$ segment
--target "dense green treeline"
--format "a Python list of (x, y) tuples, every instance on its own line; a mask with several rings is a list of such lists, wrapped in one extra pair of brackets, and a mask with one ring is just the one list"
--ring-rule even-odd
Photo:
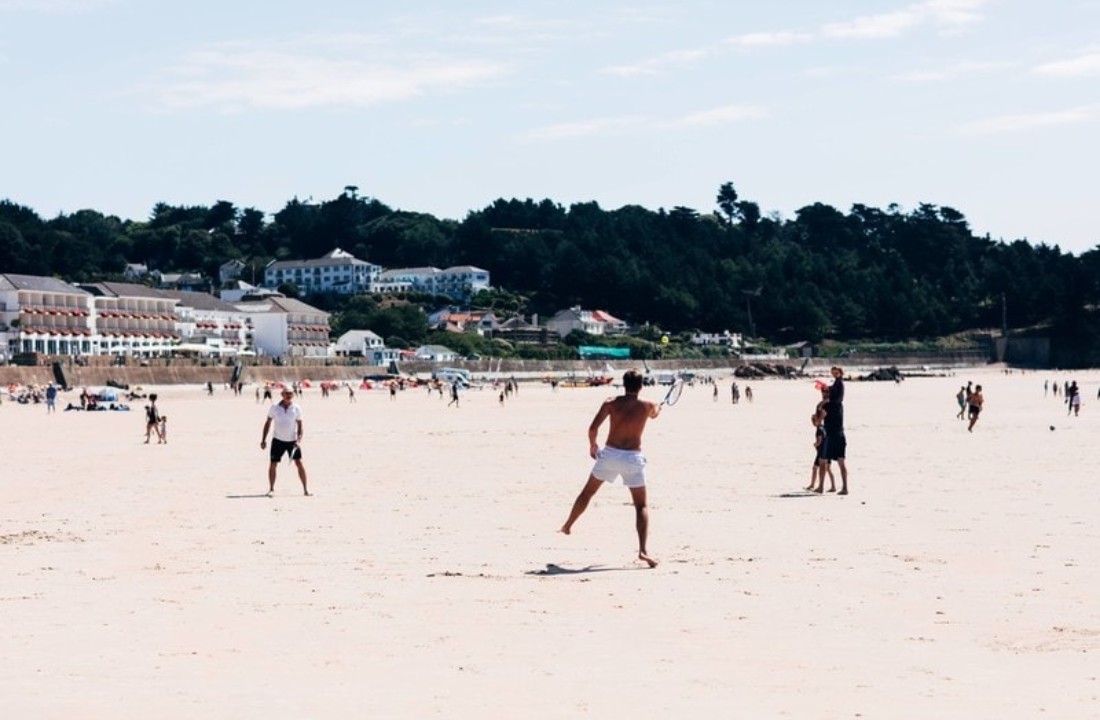
[(608, 211), (591, 202), (564, 207), (549, 200), (499, 200), (457, 222), (394, 209), (349, 187), (333, 199), (315, 204), (292, 200), (273, 215), (220, 200), (209, 207), (176, 207), (158, 203), (147, 221), (122, 220), (87, 209), (47, 220), (11, 201), (0, 201), (0, 271), (57, 276), (74, 282), (119, 277), (127, 261), (166, 272), (200, 271), (216, 279), (218, 266), (234, 257), (248, 264), (244, 280), (261, 279), (263, 266), (273, 259), (314, 258), (337, 246), (383, 267), (473, 264), (491, 271), (493, 284), (525, 299), (522, 310), (547, 315), (570, 305), (601, 308), (634, 323), (651, 323), (667, 330), (735, 331), (775, 341), (872, 338), (888, 340), (939, 336), (977, 327), (1000, 327), (1007, 308), (1007, 323), (1016, 328), (1051, 324), (1057, 334), (1083, 322), (1100, 289), (1100, 255), (1094, 250), (1077, 257), (1050, 246), (975, 237), (960, 211), (926, 204), (908, 212), (855, 205), (846, 213), (821, 203), (803, 207), (790, 220), (763, 214), (755, 203), (739, 199), (730, 182), (718, 189), (715, 208), (702, 211), (681, 207), (656, 211), (632, 205)]

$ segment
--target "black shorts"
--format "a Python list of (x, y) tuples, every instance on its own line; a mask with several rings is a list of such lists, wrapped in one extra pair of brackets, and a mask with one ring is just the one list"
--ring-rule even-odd
[(828, 460), (844, 460), (846, 457), (846, 438), (843, 432), (834, 432), (829, 435), (826, 444), (826, 451), (825, 455)]
[(969, 405), (969, 415), (972, 417), (976, 417), (980, 414), (981, 410), (981, 406), (975, 405)]
[(292, 460), (298, 461), (302, 459), (301, 449), (297, 442), (291, 441), (284, 441), (277, 439), (272, 439), (270, 450), (270, 461), (277, 464), (281, 459), (284, 453), (289, 454)]

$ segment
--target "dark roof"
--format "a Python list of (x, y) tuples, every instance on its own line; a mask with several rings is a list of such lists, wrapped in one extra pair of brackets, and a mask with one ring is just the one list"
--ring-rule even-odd
[(137, 297), (157, 299), (172, 299), (164, 291), (144, 285), (135, 283), (105, 282), (85, 284), (81, 286), (94, 295), (104, 297)]
[(10, 274), (1, 274), (0, 279), (0, 290), (23, 290), (81, 295), (88, 295), (88, 292), (56, 278), (50, 277)]
[(203, 310), (230, 312), (240, 312), (235, 306), (215, 296), (205, 293), (189, 291), (161, 290), (164, 295), (178, 299), (180, 306)]

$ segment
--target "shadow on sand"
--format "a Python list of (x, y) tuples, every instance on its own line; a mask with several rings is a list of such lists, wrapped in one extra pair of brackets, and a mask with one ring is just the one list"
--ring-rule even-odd
[(585, 574), (601, 572), (621, 571), (642, 569), (639, 567), (605, 567), (597, 565), (592, 565), (581, 568), (568, 568), (552, 563), (547, 563), (545, 569), (528, 571), (524, 574), (536, 576), (547, 576), (570, 575)]
[(774, 497), (783, 498), (798, 498), (821, 497), (820, 493), (809, 491), (798, 491), (794, 492), (783, 493)]
[(231, 495), (226, 495), (226, 499), (242, 499), (265, 498), (270, 498), (271, 496), (265, 493), (263, 494), (253, 494)]

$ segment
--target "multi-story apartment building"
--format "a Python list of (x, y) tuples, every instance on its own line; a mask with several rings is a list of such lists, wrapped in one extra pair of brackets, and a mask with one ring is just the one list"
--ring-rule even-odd
[(178, 300), (164, 291), (138, 284), (106, 282), (81, 285), (92, 297), (94, 312), (92, 321), (94, 330), (90, 354), (113, 354), (149, 356), (166, 354), (180, 340), (180, 332), (177, 324), (176, 305)]
[(479, 291), (490, 289), (490, 272), (471, 266), (456, 266), (443, 270), (433, 267), (415, 267), (390, 269), (382, 272), (375, 283), (374, 290), (382, 293), (417, 292), (447, 297), (458, 300), (466, 300)]
[(279, 297), (260, 301), (235, 303), (235, 307), (248, 315), (252, 322), (253, 330), (252, 342), (257, 353), (270, 356), (307, 356), (324, 357), (333, 354), (332, 345), (329, 339), (330, 326), (329, 322), (330, 314), (309, 305), (299, 300)]
[(92, 294), (55, 278), (9, 274), (1, 274), (0, 279), (0, 334), (6, 341), (0, 344), (0, 353), (9, 358), (17, 353), (36, 352), (46, 354), (76, 355), (90, 353), (98, 344), (93, 317)]
[(346, 294), (369, 293), (382, 270), (380, 266), (361, 260), (337, 248), (320, 258), (308, 260), (273, 261), (264, 269), (264, 285), (273, 289), (284, 283), (295, 285), (303, 294), (331, 291)]

